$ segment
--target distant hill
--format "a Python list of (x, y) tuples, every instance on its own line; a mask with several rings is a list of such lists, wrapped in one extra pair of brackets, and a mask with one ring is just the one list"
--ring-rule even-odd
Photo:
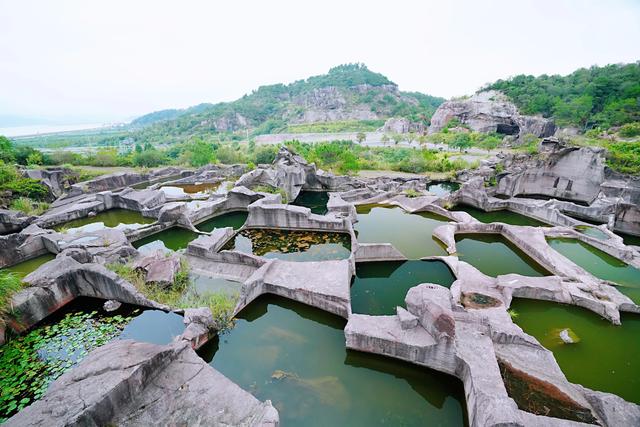
[(335, 123), (340, 129), (367, 130), (380, 125), (389, 117), (403, 117), (417, 123), (428, 125), (429, 118), (444, 99), (416, 92), (404, 92), (399, 90), (396, 84), (381, 74), (371, 71), (363, 64), (347, 64), (331, 68), (327, 74), (315, 76), (288, 84), (278, 84), (263, 86), (233, 102), (210, 104), (202, 104), (182, 110), (171, 109), (154, 112), (135, 119), (131, 125), (146, 136), (168, 136), (178, 139), (190, 135), (233, 132), (246, 129), (254, 134), (282, 132), (300, 125)]
[(502, 91), (517, 105), (523, 114), (541, 114), (545, 117), (553, 117), (560, 126), (575, 126), (585, 129), (596, 127), (608, 128), (640, 120), (640, 62), (628, 64), (609, 65), (602, 67), (581, 68), (566, 76), (552, 75), (543, 75), (536, 77), (529, 75), (519, 75), (506, 80), (500, 80), (484, 88)]

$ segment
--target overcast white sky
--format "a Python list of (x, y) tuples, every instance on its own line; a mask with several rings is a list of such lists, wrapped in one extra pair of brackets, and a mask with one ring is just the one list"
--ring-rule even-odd
[(260, 85), (287, 82), (326, 72), (331, 66), (348, 62), (365, 62), (371, 70), (383, 73), (405, 90), (413, 90), (446, 97), (471, 93), (487, 82), (517, 74), (565, 74), (583, 66), (640, 60), (640, 0), (424, 1), (331, 1), (204, 1), (116, 0), (100, 1), (72, 0), (66, 1), (0, 0), (0, 115), (35, 116), (66, 122), (121, 120), (165, 108), (185, 107), (199, 103), (234, 100)]

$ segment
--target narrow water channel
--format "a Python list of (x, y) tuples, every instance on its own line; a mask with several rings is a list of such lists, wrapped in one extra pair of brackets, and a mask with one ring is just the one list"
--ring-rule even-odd
[(354, 225), (359, 243), (390, 243), (409, 259), (419, 259), (426, 256), (447, 255), (446, 251), (440, 242), (431, 236), (436, 227), (448, 223), (449, 219), (430, 213), (409, 214), (399, 207), (394, 207), (374, 205), (357, 206), (358, 222)]
[(91, 232), (107, 228), (125, 229), (135, 229), (157, 221), (153, 218), (149, 218), (142, 216), (139, 212), (125, 209), (112, 209), (99, 213), (92, 217), (87, 217), (73, 220), (53, 227), (56, 231), (71, 233), (84, 232)]
[(324, 215), (328, 212), (327, 205), (329, 198), (328, 192), (318, 191), (301, 191), (295, 200), (290, 204), (310, 208), (311, 212), (315, 214)]
[(551, 274), (523, 252), (516, 246), (499, 234), (458, 234), (456, 238), (457, 253), (460, 259), (472, 265), (483, 273), (489, 276), (495, 277), (499, 275), (514, 273), (526, 276), (532, 276), (537, 277)]
[(48, 253), (14, 265), (9, 267), (2, 268), (3, 271), (8, 271), (13, 273), (22, 278), (26, 277), (30, 273), (34, 271), (38, 268), (45, 263), (54, 259), (57, 255), (50, 253)]
[(573, 239), (552, 238), (547, 240), (550, 246), (564, 256), (596, 277), (619, 284), (619, 290), (637, 303), (640, 303), (640, 270), (639, 270), (592, 246), (580, 241)]
[[(175, 251), (186, 248), (190, 242), (199, 236), (199, 234), (181, 227), (172, 227), (170, 228), (143, 238), (132, 243), (133, 246), (137, 249), (144, 249), (144, 247), (148, 247), (159, 248), (163, 247)], [(156, 242), (162, 242), (161, 246)]]
[(236, 212), (232, 212), (220, 215), (212, 218), (195, 226), (198, 230), (206, 232), (210, 232), (217, 228), (231, 227), (235, 229), (238, 229), (242, 227), (246, 221), (248, 214), (247, 212), (240, 211)]
[(501, 222), (506, 224), (522, 226), (548, 226), (548, 224), (526, 216), (507, 210), (502, 210), (486, 212), (482, 210), (466, 205), (458, 205), (450, 210), (457, 211), (461, 211), (467, 213), (477, 220), (483, 223)]
[[(524, 331), (539, 340), (541, 344), (554, 353), (557, 361), (569, 381), (580, 384), (591, 389), (613, 393), (629, 401), (640, 404), (640, 315), (622, 313), (621, 326), (615, 326), (591, 311), (578, 307), (543, 301), (515, 299), (510, 306), (518, 315), (513, 319)], [(560, 339), (559, 332), (566, 328), (570, 329), (580, 341), (572, 344), (566, 344)]]
[(431, 261), (412, 260), (403, 262), (369, 262), (356, 264), (356, 274), (351, 287), (351, 305), (353, 313), (376, 315), (395, 315), (397, 306), (405, 307), (404, 300), (409, 289), (421, 283), (430, 283), (439, 284), (448, 287), (455, 281), (455, 277), (445, 263), (441, 261)]
[(465, 422), (463, 385), (455, 378), (393, 359), (346, 350), (343, 330), (345, 321), (320, 310), (274, 296), (262, 296), (241, 312), (233, 330), (206, 345), (200, 353), (213, 367), (261, 400), (270, 399), (279, 412), (281, 426), (423, 426), (427, 425), (462, 426)]

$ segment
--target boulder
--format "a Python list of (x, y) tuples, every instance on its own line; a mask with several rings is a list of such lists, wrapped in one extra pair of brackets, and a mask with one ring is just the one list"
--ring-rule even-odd
[(405, 309), (401, 307), (396, 307), (397, 315), (399, 321), (403, 330), (412, 329), (418, 326), (419, 320), (416, 316), (412, 314)]
[(11, 233), (18, 232), (26, 227), (33, 222), (37, 218), (34, 216), (28, 216), (21, 212), (17, 211), (4, 209), (0, 209), (0, 235), (5, 234)]
[(440, 105), (432, 117), (430, 126), (428, 130), (430, 134), (440, 131), (453, 119), (457, 119), (463, 124), (469, 126), (472, 130), (480, 132), (495, 132), (506, 135), (514, 135), (520, 137), (526, 134), (532, 134), (538, 137), (547, 137), (553, 135), (556, 129), (555, 125), (551, 120), (535, 116), (524, 116), (519, 113), (517, 107), (498, 91), (482, 91), (466, 99), (448, 101)]
[(118, 310), (121, 306), (122, 305), (119, 301), (113, 300), (107, 300), (103, 305), (103, 309), (107, 312), (112, 312)]
[(180, 270), (180, 258), (174, 254), (166, 254), (161, 251), (157, 251), (150, 255), (142, 257), (134, 261), (133, 266), (134, 268), (145, 272), (145, 282), (158, 285), (164, 287), (169, 287), (173, 285), (176, 277)]
[(451, 294), (448, 289), (442, 286), (433, 284), (422, 284), (410, 289), (405, 299), (406, 306), (408, 311), (419, 319), (420, 324), (437, 340), (455, 338), (455, 321), (452, 310)]

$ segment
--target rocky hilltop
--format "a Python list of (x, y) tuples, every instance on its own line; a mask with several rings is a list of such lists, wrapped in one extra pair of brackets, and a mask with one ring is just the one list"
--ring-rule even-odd
[(260, 133), (271, 133), (292, 124), (345, 121), (380, 120), (398, 116), (428, 123), (428, 119), (435, 109), (444, 99), (415, 92), (401, 92), (397, 85), (383, 75), (371, 71), (363, 64), (348, 64), (332, 68), (327, 74), (315, 76), (288, 84), (278, 84), (263, 86), (233, 102), (213, 104), (202, 104), (183, 110), (163, 110), (140, 117), (132, 122), (133, 127), (149, 126), (177, 130), (181, 133), (199, 131), (231, 132), (243, 129), (258, 129)]
[(461, 123), (478, 132), (495, 132), (499, 134), (521, 136), (531, 133), (537, 137), (547, 137), (554, 134), (556, 127), (553, 121), (539, 116), (531, 116), (521, 115), (517, 108), (506, 96), (499, 92), (491, 90), (480, 92), (466, 99), (448, 101), (439, 106), (431, 119), (431, 124), (429, 128), (429, 133), (434, 133), (442, 130), (451, 120), (456, 119)]

